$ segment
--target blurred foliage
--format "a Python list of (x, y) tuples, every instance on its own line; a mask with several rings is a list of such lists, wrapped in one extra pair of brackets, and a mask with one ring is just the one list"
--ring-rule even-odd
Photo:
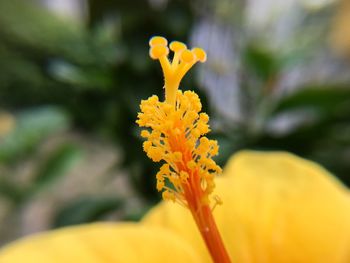
[[(172, 39), (186, 40), (194, 16), (187, 1), (171, 1), (165, 8), (152, 6), (146, 1), (138, 1), (135, 9), (134, 4), (123, 1), (88, 1), (87, 22), (60, 17), (33, 1), (16, 0), (12, 1), (0, 0), (0, 107), (15, 113), (16, 128), (2, 139), (0, 146), (1, 174), (0, 190), (2, 195), (14, 203), (12, 209), (19, 209), (41, 189), (46, 188), (59, 180), (71, 170), (84, 155), (78, 145), (67, 142), (51, 150), (46, 159), (36, 162), (30, 183), (20, 186), (12, 173), (16, 171), (15, 167), (32, 157), (49, 136), (58, 134), (64, 130), (77, 130), (89, 137), (101, 137), (122, 149), (123, 165), (129, 170), (131, 182), (146, 202), (153, 203), (159, 200), (152, 179), (156, 166), (147, 160), (142, 151), (142, 146), (135, 123), (139, 101), (154, 93), (161, 95), (162, 78), (158, 66), (148, 58), (148, 41), (150, 36), (160, 33)], [(58, 212), (52, 226), (59, 226), (86, 222), (98, 219), (101, 214), (116, 211), (124, 201), (117, 194), (104, 198), (87, 197), (72, 200)], [(140, 211), (128, 211), (124, 217), (136, 219), (142, 215)]]
[[(50, 135), (63, 129), (67, 129), (69, 125), (69, 121), (65, 113), (57, 108), (49, 107), (42, 107), (38, 109), (28, 109), (23, 112), (18, 113), (15, 118), (15, 127), (1, 140), (0, 149), (0, 164), (6, 164), (9, 166), (13, 166), (27, 156), (33, 153), (39, 143)], [(14, 179), (14, 176), (10, 174), (11, 169), (4, 169), (0, 177), (1, 182), (0, 187), (0, 194), (8, 198), (15, 203), (21, 202), (25, 198), (36, 190), (40, 189), (41, 185), (59, 175), (64, 175), (64, 171), (68, 166), (69, 159), (72, 159), (72, 152), (63, 151), (63, 147), (59, 152), (55, 152), (43, 166), (40, 171), (37, 172), (32, 185), (28, 186), (19, 185)]]
[(2, 139), (0, 146), (0, 162), (12, 162), (34, 149), (39, 142), (52, 133), (67, 128), (69, 124), (68, 115), (58, 108), (42, 107), (37, 109), (29, 109), (20, 113), (16, 116), (14, 128), (6, 137)]
[(59, 227), (76, 224), (91, 222), (101, 219), (101, 217), (109, 211), (118, 209), (122, 204), (123, 202), (117, 198), (105, 197), (91, 197), (82, 198), (70, 204), (61, 211), (59, 211), (55, 219), (54, 226)]
[(61, 176), (65, 175), (74, 165), (82, 156), (82, 151), (74, 145), (70, 144), (63, 144), (53, 151), (53, 152), (44, 163), (40, 166), (34, 179), (34, 185), (36, 189), (40, 189), (40, 187), (45, 187), (49, 184), (51, 184)]
[[(142, 204), (141, 208), (125, 212), (126, 201), (118, 191), (108, 196), (87, 195), (69, 200), (56, 209), (50, 226), (55, 227), (106, 219), (112, 213), (123, 211), (118, 218), (138, 220), (147, 208), (160, 199), (155, 189), (154, 175), (159, 165), (150, 162), (142, 151), (142, 143), (135, 122), (140, 100), (155, 94), (162, 96), (162, 77), (158, 65), (148, 58), (148, 39), (157, 34), (187, 42), (194, 24), (207, 12), (200, 2), (182, 1), (87, 1), (86, 22), (61, 17), (44, 8), (35, 1), (15, 0), (0, 0), (0, 107), (14, 115), (15, 127), (5, 136), (0, 137), (0, 196), (11, 203), (10, 213), (20, 214), (24, 206), (46, 189), (51, 189), (84, 159), (88, 153), (78, 143), (68, 140), (51, 147), (43, 158), (38, 158), (38, 152), (49, 139), (65, 132), (75, 132), (83, 135), (86, 141), (102, 138), (122, 153), (122, 164), (115, 163), (112, 169), (126, 171), (130, 182)], [(240, 122), (225, 119), (225, 126), (214, 127), (213, 136), (220, 142), (220, 155), (217, 161), (223, 165), (231, 154), (242, 148), (286, 150), (320, 162), (350, 185), (350, 94), (349, 83), (312, 83), (296, 87), (293, 93), (281, 96), (275, 95), (282, 73), (292, 65), (297, 65), (310, 58), (308, 54), (314, 45), (309, 43), (309, 48), (298, 48), (289, 53), (276, 53), (252, 38), (242, 40), (243, 36), (240, 40), (240, 87), (244, 116)], [(221, 0), (225, 7), (208, 0), (207, 6), (218, 6), (215, 15), (223, 15), (226, 24), (233, 23), (229, 8), (231, 1)], [(30, 179), (23, 184), (16, 174), (17, 169), (29, 160), (34, 162)], [(287, 116), (297, 119), (287, 130), (279, 131), (273, 124)], [(186, 78), (182, 84), (191, 89), (198, 87), (197, 83)], [(233, 22), (242, 24), (239, 32), (244, 32), (243, 23), (244, 16), (240, 14)], [(204, 91), (197, 90), (203, 99), (204, 109), (208, 110)], [(241, 1), (237, 8), (243, 8)], [(215, 105), (209, 108), (215, 110)]]
[[(295, 61), (296, 57), (272, 52), (266, 48), (253, 46), (248, 43), (243, 54), (242, 76), (250, 76), (248, 80), (240, 87), (242, 91), (246, 117), (243, 122), (233, 123), (227, 122), (227, 125), (217, 131), (215, 136), (224, 144), (224, 152), (219, 158), (219, 163), (225, 163), (232, 150), (249, 148), (263, 150), (284, 150), (289, 151), (322, 164), (350, 186), (350, 180), (349, 174), (350, 168), (350, 135), (349, 131), (350, 123), (350, 83), (337, 81), (336, 76), (327, 83), (309, 83), (294, 87), (292, 93), (275, 95), (280, 87), (279, 81), (285, 68), (290, 68), (291, 60)], [(279, 128), (277, 123), (288, 124), (287, 128)], [(299, 58), (303, 64), (305, 58)], [(348, 70), (350, 74), (350, 65)]]

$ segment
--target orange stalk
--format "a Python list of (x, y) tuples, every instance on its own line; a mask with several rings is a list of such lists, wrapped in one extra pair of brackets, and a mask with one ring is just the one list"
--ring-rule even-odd
[[(181, 152), (183, 157), (181, 162), (176, 163), (176, 165), (180, 171), (185, 171), (190, 174), (188, 182), (184, 188), (184, 195), (189, 209), (212, 258), (213, 262), (218, 263), (230, 263), (231, 261), (223, 242), (212, 213), (212, 210), (208, 204), (204, 202), (205, 194), (201, 186), (201, 181), (198, 170), (192, 171), (182, 164), (184, 164), (193, 160), (191, 153), (191, 149), (186, 148), (186, 136), (183, 134), (175, 137), (169, 137), (169, 141), (170, 147), (173, 152)], [(181, 128), (180, 126), (175, 128)]]
[(205, 205), (200, 208), (198, 212), (191, 210), (192, 215), (196, 223), (198, 228), (212, 258), (213, 262), (220, 263), (230, 263), (231, 261), (225, 247), (218, 229), (210, 207), (207, 205)]

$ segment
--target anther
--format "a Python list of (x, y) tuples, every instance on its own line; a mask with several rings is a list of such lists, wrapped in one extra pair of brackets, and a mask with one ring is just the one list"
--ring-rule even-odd
[(186, 50), (187, 47), (186, 46), (184, 43), (177, 41), (172, 41), (169, 46), (170, 50), (172, 50), (174, 52), (180, 52)]
[(151, 47), (159, 45), (162, 46), (167, 46), (168, 42), (166, 38), (158, 36), (155, 36), (150, 39), (149, 44)]
[(141, 133), (141, 137), (146, 138), (148, 138), (150, 136), (150, 132), (146, 130), (142, 130)]
[(184, 50), (181, 55), (181, 61), (185, 62), (186, 63), (190, 63), (194, 61), (195, 57), (193, 53), (189, 50)]
[(158, 45), (154, 45), (156, 46), (151, 46), (149, 53), (151, 58), (154, 59), (159, 59), (160, 57), (167, 56), (169, 52), (169, 50), (166, 46)]
[(192, 51), (195, 55), (197, 59), (201, 62), (205, 62), (207, 57), (206, 53), (203, 49), (199, 48), (193, 48)]
[(222, 199), (218, 196), (216, 195), (214, 195), (213, 198), (215, 203), (214, 204), (211, 210), (214, 211), (215, 209), (218, 205), (222, 205), (223, 203)]

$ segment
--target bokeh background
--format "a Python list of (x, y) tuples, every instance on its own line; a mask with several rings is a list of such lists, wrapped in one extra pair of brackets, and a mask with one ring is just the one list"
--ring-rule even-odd
[(208, 54), (208, 62), (195, 67), (182, 83), (183, 89), (193, 89), (201, 95), (205, 110), (211, 115), (212, 138), (219, 140), (221, 150), (217, 160), (223, 166), (231, 154), (241, 149), (286, 150), (322, 164), (346, 184), (350, 186), (350, 2), (346, 0), (191, 0), (137, 0), (133, 1), (111, 0), (0, 0), (0, 245), (27, 234), (63, 226), (102, 220), (137, 220), (161, 198), (155, 189), (155, 175), (158, 165), (151, 162), (142, 151), (142, 142), (135, 122), (140, 100), (155, 94), (162, 96), (162, 77), (159, 65), (148, 57), (148, 39), (155, 34), (205, 48)]

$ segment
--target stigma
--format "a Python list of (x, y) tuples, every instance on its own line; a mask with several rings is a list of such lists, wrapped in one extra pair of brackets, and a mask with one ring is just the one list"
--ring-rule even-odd
[[(175, 106), (176, 98), (176, 94), (182, 79), (192, 66), (198, 62), (206, 62), (206, 54), (204, 50), (200, 48), (194, 48), (190, 50), (184, 43), (178, 41), (174, 41), (169, 44), (166, 38), (157, 36), (151, 38), (149, 42), (150, 48), (149, 53), (151, 58), (155, 60), (159, 60), (161, 66), (163, 71), (164, 78), (165, 98), (165, 102), (171, 105)], [(169, 58), (169, 53), (171, 50), (173, 52), (173, 56), (171, 60)]]

